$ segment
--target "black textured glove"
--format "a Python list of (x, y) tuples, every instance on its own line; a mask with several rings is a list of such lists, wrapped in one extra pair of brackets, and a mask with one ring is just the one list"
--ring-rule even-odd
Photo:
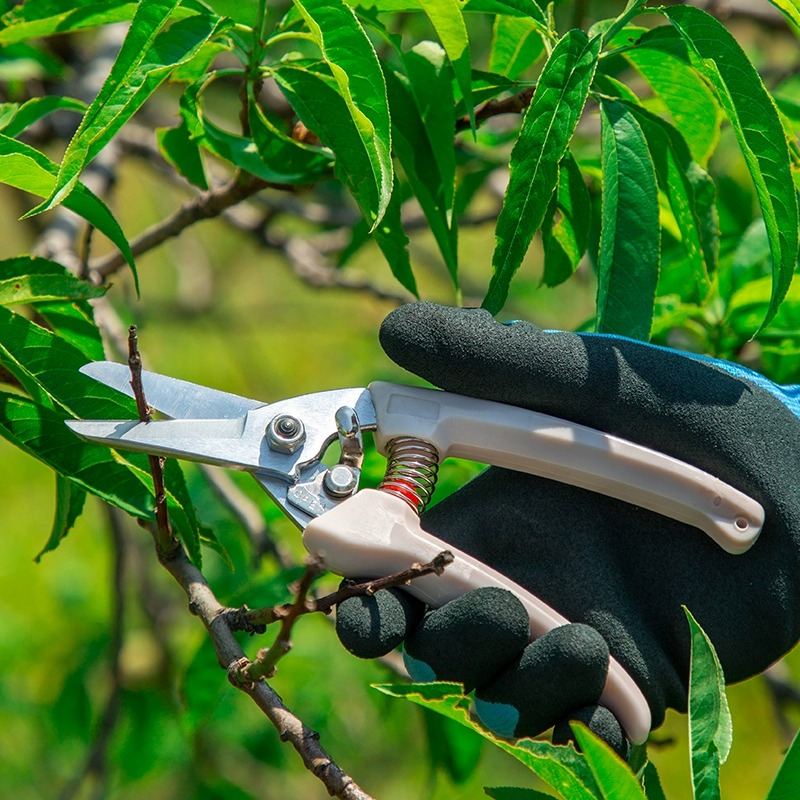
[(424, 615), (411, 597), (394, 590), (346, 601), (338, 610), (337, 630), (345, 646), (358, 656), (375, 657), (404, 641), (407, 663), (414, 679), (460, 680), (476, 697), (477, 711), (488, 726), (506, 737), (534, 735), (559, 722), (555, 736), (564, 736), (566, 718), (581, 718), (622, 751), (625, 742), (612, 716), (595, 705), (604, 686), (609, 650), (642, 689), (658, 727), (668, 706), (685, 711), (690, 641), (682, 604), (689, 608), (714, 642), (729, 683), (758, 673), (793, 646), (800, 635), (800, 387), (778, 387), (746, 369), (616, 337), (543, 331), (527, 323), (500, 325), (482, 309), (453, 309), (422, 303), (402, 307), (385, 319), (380, 342), (391, 359), (445, 390), (531, 409), (593, 427), (668, 454), (715, 475), (760, 502), (766, 511), (766, 522), (757, 543), (744, 555), (729, 555), (700, 530), (636, 506), (566, 484), (493, 467), (423, 516), (423, 528), (512, 578), (573, 622), (529, 643), (527, 615), (513, 595), (500, 589), (479, 589)]

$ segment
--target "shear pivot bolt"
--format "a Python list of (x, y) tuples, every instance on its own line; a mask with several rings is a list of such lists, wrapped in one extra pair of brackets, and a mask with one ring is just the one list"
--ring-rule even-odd
[(266, 430), (267, 441), (271, 450), (287, 454), (293, 453), (305, 441), (305, 431), (302, 422), (298, 419), (289, 415), (279, 415), (271, 420)]
[(339, 464), (330, 468), (325, 475), (323, 485), (326, 492), (333, 497), (345, 497), (351, 494), (357, 486), (358, 480), (357, 476), (351, 468), (347, 465)]

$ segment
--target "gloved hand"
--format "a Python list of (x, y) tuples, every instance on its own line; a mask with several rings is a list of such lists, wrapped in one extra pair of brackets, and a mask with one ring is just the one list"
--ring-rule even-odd
[(581, 718), (622, 752), (626, 742), (610, 712), (596, 706), (605, 681), (609, 650), (637, 683), (651, 708), (654, 727), (662, 723), (666, 707), (686, 709), (690, 638), (682, 604), (688, 607), (714, 643), (729, 683), (758, 674), (800, 639), (800, 387), (779, 387), (747, 369), (617, 337), (543, 331), (525, 322), (502, 326), (481, 309), (454, 309), (421, 303), (398, 308), (383, 323), (380, 340), (387, 354), (399, 364), (445, 390), (540, 411), (608, 432), (673, 456), (721, 478), (763, 504), (767, 518), (758, 542), (745, 555), (729, 555), (698, 529), (628, 503), (570, 485), (493, 467), (423, 515), (423, 528), (512, 578), (574, 623), (555, 630), (529, 644), (527, 614), (511, 594), (498, 589), (479, 589), (424, 615), (414, 600), (398, 589), (346, 601), (338, 609), (337, 630), (344, 645), (357, 656), (376, 657), (405, 641), (406, 662), (415, 680), (457, 680), (475, 692), (477, 711), (487, 726), (508, 737), (533, 736), (556, 724), (556, 739), (568, 736), (567, 719)]

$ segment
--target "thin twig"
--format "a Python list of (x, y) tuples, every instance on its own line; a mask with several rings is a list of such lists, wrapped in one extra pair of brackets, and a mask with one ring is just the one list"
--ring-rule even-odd
[[(270, 185), (269, 183), (253, 176), (237, 174), (227, 183), (187, 199), (172, 215), (150, 227), (130, 243), (131, 251), (135, 257), (148, 252), (171, 238), (176, 237), (193, 224), (201, 220), (217, 217), (227, 209)], [(106, 278), (126, 265), (125, 257), (119, 251), (98, 259), (90, 263), (90, 272), (101, 278)], [(287, 188), (275, 184), (272, 188)]]
[(238, 679), (251, 682), (262, 677), (272, 677), (276, 670), (277, 662), (287, 654), (292, 648), (291, 634), (295, 623), (299, 617), (317, 610), (315, 601), (308, 596), (313, 581), (324, 571), (320, 560), (312, 557), (307, 563), (305, 572), (293, 590), (295, 601), (281, 609), (279, 632), (272, 646), (260, 649), (255, 660), (242, 670)]
[[(521, 113), (529, 106), (534, 92), (534, 87), (529, 87), (516, 94), (502, 99), (492, 98), (477, 108), (475, 112), (476, 125), (488, 119), (499, 115), (513, 113)], [(456, 132), (470, 129), (470, 118), (465, 114), (456, 121)]]
[[(313, 605), (301, 613), (320, 612), (328, 615), (335, 606), (347, 599), (357, 596), (372, 595), (383, 589), (406, 585), (411, 581), (429, 574), (441, 575), (448, 565), (452, 563), (454, 558), (450, 551), (444, 551), (424, 565), (413, 564), (406, 570), (381, 578), (359, 583), (350, 582), (338, 590), (314, 601)], [(293, 604), (286, 604), (281, 606), (267, 607), (255, 609), (237, 609), (229, 614), (229, 623), (232, 630), (244, 630), (252, 632), (263, 632), (266, 626), (277, 621), (282, 621), (293, 608)]]
[[(151, 474), (154, 486), (156, 527), (154, 534), (159, 558), (164, 558), (180, 546), (173, 533), (169, 519), (164, 481), (164, 459), (158, 456), (148, 455)], [(140, 421), (146, 423), (150, 421), (152, 413), (145, 396), (141, 379), (142, 365), (141, 356), (139, 352), (136, 325), (131, 325), (129, 329), (128, 344), (129, 351), (128, 362), (131, 374), (131, 384)]]

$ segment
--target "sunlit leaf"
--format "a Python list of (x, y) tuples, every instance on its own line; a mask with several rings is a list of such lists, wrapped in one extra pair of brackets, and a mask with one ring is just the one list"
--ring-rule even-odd
[[(352, 10), (341, 0), (293, 0), (296, 8), (300, 11), (330, 70), (351, 122), (349, 127), (358, 135), (375, 188), (374, 201), (361, 209), (373, 230), (385, 212), (392, 192), (393, 176), (390, 119), (383, 74), (374, 48)], [(316, 127), (305, 123), (324, 140), (323, 132)], [(365, 177), (353, 175), (351, 181), (362, 181)]]
[(684, 137), (696, 161), (702, 165), (706, 164), (718, 141), (722, 113), (714, 95), (708, 86), (686, 62), (663, 50), (644, 46), (626, 51), (623, 55), (647, 81), (656, 96), (663, 101), (676, 127)]
[(635, 776), (627, 764), (614, 752), (610, 746), (581, 723), (573, 722), (572, 727), (578, 744), (600, 789), (601, 797), (605, 800), (647, 800)]
[(0, 261), (0, 305), (6, 305), (67, 299), (78, 300), (102, 296), (107, 289), (84, 281), (71, 274), (61, 265), (43, 258), (22, 256)]
[(691, 662), (689, 688), (689, 736), (694, 796), (695, 800), (720, 800), (719, 769), (729, 755), (733, 737), (732, 722), (725, 692), (725, 681), (721, 665), (711, 642), (688, 609), (684, 608), (688, 620), (691, 636)]
[(519, 267), (535, 232), (542, 224), (552, 195), (558, 182), (558, 166), (566, 151), (582, 112), (596, 67), (601, 38), (590, 39), (580, 30), (571, 30), (559, 41), (545, 64), (530, 105), (526, 111), (519, 137), (511, 154), (509, 183), (496, 228), (496, 245), (493, 258), (493, 275), (482, 306), (496, 314), (505, 302), (511, 280)]
[(677, 6), (663, 11), (702, 61), (703, 74), (716, 89), (723, 108), (734, 129), (756, 189), (769, 237), (773, 260), (773, 289), (769, 309), (761, 325), (766, 326), (776, 313), (792, 279), (800, 242), (800, 224), (797, 195), (792, 176), (788, 146), (777, 110), (758, 73), (731, 34), (714, 18), (699, 9), (689, 6)]
[(6, 136), (14, 137), (36, 122), (48, 115), (57, 111), (64, 110), (79, 112), (85, 112), (87, 105), (81, 101), (73, 98), (54, 96), (46, 96), (33, 98), (18, 106), (12, 114), (3, 116), (0, 129)]
[(596, 800), (599, 794), (595, 780), (584, 757), (571, 746), (557, 746), (545, 741), (523, 739), (513, 743), (496, 737), (476, 722), (469, 714), (470, 700), (464, 696), (460, 684), (434, 682), (421, 684), (375, 685), (376, 690), (393, 697), (400, 697), (450, 718), (475, 731), (501, 749), (515, 757), (563, 796), (575, 800)]
[[(370, 165), (370, 156), (354, 126), (350, 113), (334, 82), (319, 73), (286, 64), (274, 72), (276, 81), (306, 126), (315, 132), (334, 152), (336, 175), (351, 192), (368, 223), (374, 219), (374, 210), (380, 203), (380, 187), (375, 183)], [(373, 227), (373, 236), (387, 258), (393, 273), (405, 288), (416, 295), (416, 287), (408, 258), (407, 241), (400, 219), (400, 199), (395, 186), (380, 224)]]
[(642, 129), (630, 111), (618, 101), (602, 101), (601, 106), (601, 137), (603, 182), (602, 225), (598, 266), (597, 326), (599, 332), (614, 333), (648, 341), (653, 313), (653, 307), (659, 267), (659, 214), (655, 170)]
[[(49, 196), (55, 185), (59, 167), (36, 149), (0, 133), (0, 182), (41, 197)], [(71, 195), (64, 202), (65, 206), (79, 215), (110, 239), (120, 251), (131, 268), (138, 289), (138, 279), (132, 253), (129, 245), (118, 223), (105, 204), (78, 181)]]
[(63, 202), (76, 184), (80, 173), (87, 163), (92, 160), (116, 133), (168, 76), (175, 66), (188, 60), (199, 47), (228, 23), (210, 15), (198, 15), (174, 22), (162, 33), (162, 28), (180, 0), (150, 0), (140, 4), (108, 77), (87, 111), (62, 160), (56, 185), (48, 198), (28, 214), (40, 213)]
[(544, 52), (543, 32), (547, 29), (534, 19), (497, 15), (493, 23), (491, 49), (489, 55), (488, 68), (490, 72), (498, 73), (514, 79), (536, 62)]

